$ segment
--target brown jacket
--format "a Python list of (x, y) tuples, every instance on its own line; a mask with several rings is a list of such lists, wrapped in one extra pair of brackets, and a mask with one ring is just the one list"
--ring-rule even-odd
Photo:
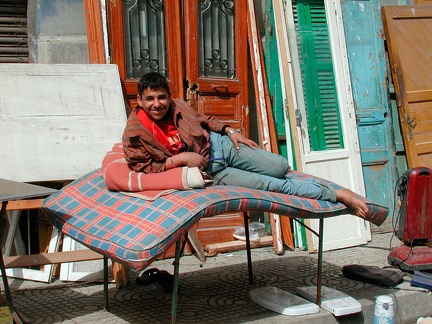
[[(162, 146), (146, 128), (141, 123), (136, 114), (140, 107), (137, 105), (131, 113), (128, 119), (122, 138), (125, 157), (131, 170), (149, 173), (158, 173), (166, 170), (166, 161), (168, 157), (172, 156), (172, 153)], [(209, 131), (220, 132), (225, 124), (212, 116), (207, 116), (200, 113), (191, 108), (185, 101), (178, 99), (173, 99), (171, 105), (171, 109), (168, 113), (172, 114), (175, 126), (176, 126), (180, 137), (186, 145), (188, 152), (195, 152), (200, 154), (205, 157), (209, 156), (210, 140)]]

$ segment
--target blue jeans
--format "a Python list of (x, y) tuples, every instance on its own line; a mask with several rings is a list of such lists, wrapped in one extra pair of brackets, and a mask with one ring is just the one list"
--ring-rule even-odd
[(333, 188), (315, 178), (311, 178), (306, 180), (299, 180), (290, 178), (288, 171), (289, 165), (287, 160), (281, 156), (258, 148), (252, 149), (243, 144), (240, 144), (240, 150), (236, 150), (232, 142), (228, 136), (224, 136), (217, 133), (211, 132), (210, 137), (211, 144), (210, 159), (215, 159), (224, 158), (221, 160), (209, 161), (208, 173), (213, 176), (216, 184), (220, 184), (238, 186), (300, 196), (309, 198), (327, 200), (334, 202), (336, 201), (336, 195)]

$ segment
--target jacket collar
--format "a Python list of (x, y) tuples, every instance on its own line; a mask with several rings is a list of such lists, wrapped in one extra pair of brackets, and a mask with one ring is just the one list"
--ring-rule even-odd
[[(127, 122), (128, 126), (132, 126), (130, 127), (126, 127), (124, 134), (129, 137), (133, 137), (140, 136), (143, 134), (147, 134), (151, 136), (152, 136), (150, 132), (144, 127), (137, 116), (138, 109), (142, 109), (138, 104), (132, 111), (129, 117)], [(173, 119), (176, 125), (177, 125), (176, 120), (178, 120), (181, 114), (181, 112), (177, 107), (174, 100), (172, 100), (170, 105), (170, 109), (168, 113), (173, 115)]]

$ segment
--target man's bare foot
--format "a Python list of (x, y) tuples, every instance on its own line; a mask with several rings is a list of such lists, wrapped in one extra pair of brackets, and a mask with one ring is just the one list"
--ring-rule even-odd
[(343, 189), (341, 190), (336, 190), (336, 197), (338, 201), (343, 203), (349, 207), (353, 208), (353, 214), (360, 217), (365, 217), (369, 210), (366, 204), (355, 195), (355, 193), (348, 189)]

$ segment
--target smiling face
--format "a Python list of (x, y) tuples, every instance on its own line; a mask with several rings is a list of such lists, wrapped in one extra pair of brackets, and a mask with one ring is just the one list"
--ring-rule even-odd
[(165, 117), (168, 112), (170, 107), (171, 99), (169, 94), (163, 87), (159, 87), (154, 89), (148, 87), (143, 91), (141, 96), (137, 95), (138, 105), (142, 107), (149, 117), (156, 121), (161, 120)]

